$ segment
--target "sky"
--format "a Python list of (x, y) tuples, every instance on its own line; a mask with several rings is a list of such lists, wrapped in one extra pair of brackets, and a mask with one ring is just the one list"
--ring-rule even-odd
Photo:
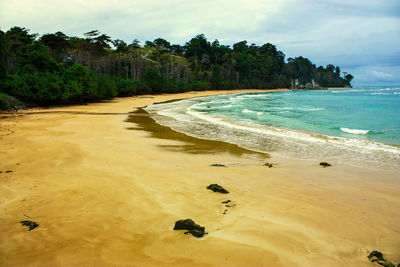
[(175, 44), (183, 44), (200, 33), (204, 34), (209, 41), (219, 40), (221, 44), (231, 45), (243, 40), (260, 45), (268, 42), (276, 45), (278, 49), (285, 53), (286, 58), (300, 56), (307, 57), (318, 66), (335, 65), (354, 76), (353, 85), (400, 85), (400, 0), (223, 0), (8, 0), (0, 0), (0, 29), (5, 31), (14, 26), (26, 27), (32, 33), (46, 34), (61, 31), (70, 36), (83, 37), (83, 33), (96, 29), (103, 33), (110, 35), (113, 39), (121, 39), (128, 43), (135, 39), (140, 40), (142, 45), (147, 40), (163, 38)]

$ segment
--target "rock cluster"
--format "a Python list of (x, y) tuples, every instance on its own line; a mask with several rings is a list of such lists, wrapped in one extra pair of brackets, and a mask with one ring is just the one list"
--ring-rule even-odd
[(305, 85), (300, 83), (298, 79), (294, 79), (296, 80), (292, 80), (290, 89), (293, 90), (312, 90), (323, 89), (319, 84), (312, 79), (311, 82), (306, 83)]

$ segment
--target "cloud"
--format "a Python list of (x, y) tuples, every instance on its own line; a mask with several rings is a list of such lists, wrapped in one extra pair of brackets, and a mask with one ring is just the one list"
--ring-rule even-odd
[[(199, 33), (204, 33), (210, 41), (218, 38), (220, 43), (231, 45), (242, 40), (260, 45), (267, 42), (273, 43), (289, 57), (304, 56), (309, 58), (318, 65), (332, 64), (341, 66), (343, 71), (359, 70), (368, 66), (400, 66), (400, 0), (370, 0), (366, 1), (352, 0), (229, 0), (205, 0), (201, 1), (187, 0), (87, 0), (83, 1), (79, 0), (0, 0), (0, 25), (4, 31), (15, 25), (25, 27), (41, 34), (52, 32), (61, 31), (71, 36), (83, 36), (83, 33), (95, 29), (108, 34), (114, 39), (122, 39), (129, 43), (136, 38), (143, 42), (160, 37), (168, 40), (172, 43), (183, 44)], [(380, 78), (370, 73), (371, 77)]]
[(369, 85), (367, 84), (374, 85), (400, 85), (400, 79), (399, 81), (400, 73), (400, 66), (376, 65), (370, 65), (368, 66), (361, 66), (350, 70), (354, 77), (353, 84), (356, 85)]

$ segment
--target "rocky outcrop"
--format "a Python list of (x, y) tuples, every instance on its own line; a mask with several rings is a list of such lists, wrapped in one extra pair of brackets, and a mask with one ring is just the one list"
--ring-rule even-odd
[(205, 232), (205, 227), (203, 227), (197, 224), (192, 220), (191, 219), (187, 219), (185, 220), (180, 220), (175, 222), (175, 225), (173, 230), (187, 230), (189, 231), (184, 234), (189, 233), (198, 238), (204, 236)]
[(311, 82), (306, 83), (305, 85), (300, 83), (298, 79), (295, 79), (291, 81), (291, 85), (290, 89), (293, 90), (313, 90), (324, 89), (316, 82), (312, 78)]
[(3, 93), (0, 93), (0, 110), (17, 110), (25, 108), (26, 106), (23, 102), (12, 96), (7, 95)]

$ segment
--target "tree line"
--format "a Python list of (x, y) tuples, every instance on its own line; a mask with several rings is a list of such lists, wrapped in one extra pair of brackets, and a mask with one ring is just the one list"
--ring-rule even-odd
[(267, 43), (260, 46), (242, 41), (230, 46), (220, 44), (218, 40), (211, 42), (201, 33), (183, 45), (173, 44), (159, 37), (153, 41), (146, 41), (143, 46), (136, 38), (129, 44), (122, 40), (112, 40), (110, 36), (95, 30), (85, 33), (84, 38), (68, 36), (61, 32), (51, 33), (42, 35), (30, 34), (28, 29), (20, 27), (12, 27), (6, 32), (0, 31), (0, 92), (14, 96), (28, 103), (43, 105), (83, 103), (116, 97), (143, 94), (174, 93), (195, 90), (229, 89), (250, 88), (258, 89), (267, 88), (287, 88), (294, 78), (306, 83), (313, 79), (324, 87), (341, 87), (350, 85), (352, 74), (341, 75), (340, 67), (330, 64), (325, 67), (317, 67), (309, 59), (301, 57), (289, 58), (285, 61), (285, 54), (277, 49), (275, 45)]

